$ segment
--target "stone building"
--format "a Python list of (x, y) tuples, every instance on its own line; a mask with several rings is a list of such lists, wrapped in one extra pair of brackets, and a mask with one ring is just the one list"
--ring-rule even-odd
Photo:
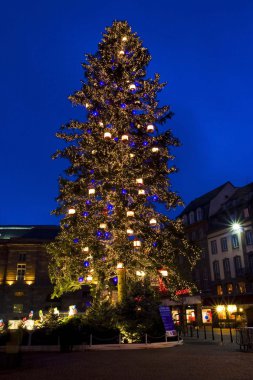
[(0, 226), (0, 319), (6, 320), (13, 319), (18, 319), (28, 316), (31, 310), (34, 312), (34, 317), (37, 318), (39, 310), (45, 311), (52, 307), (56, 307), (61, 311), (67, 312), (70, 305), (75, 304), (80, 310), (85, 308), (85, 304), (89, 291), (84, 287), (78, 292), (66, 294), (59, 299), (52, 299), (51, 296), (53, 290), (53, 286), (50, 282), (48, 272), (48, 264), (49, 258), (46, 249), (46, 244), (55, 239), (60, 227), (55, 226)]

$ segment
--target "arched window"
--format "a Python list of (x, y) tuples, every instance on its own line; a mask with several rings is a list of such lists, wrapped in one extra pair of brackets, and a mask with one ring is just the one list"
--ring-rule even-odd
[(187, 215), (183, 215), (183, 224), (186, 225), (187, 225), (188, 220), (187, 219)]

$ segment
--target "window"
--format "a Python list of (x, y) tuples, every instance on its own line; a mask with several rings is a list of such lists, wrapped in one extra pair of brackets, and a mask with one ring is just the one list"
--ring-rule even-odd
[(190, 224), (193, 224), (195, 221), (194, 214), (193, 210), (192, 212), (190, 212), (189, 216), (189, 220)]
[(214, 279), (216, 280), (220, 280), (220, 272), (219, 263), (218, 261), (214, 261), (213, 264)]
[(249, 216), (249, 209), (247, 208), (245, 208), (243, 212), (244, 212), (244, 218), (248, 218)]
[(229, 258), (225, 258), (223, 261), (224, 276), (225, 278), (229, 278), (231, 277), (230, 262)]
[(232, 249), (239, 248), (239, 241), (238, 236), (239, 235), (235, 234), (234, 235), (233, 234), (231, 238), (232, 242), (232, 248), (234, 248)]
[(17, 267), (16, 280), (21, 281), (25, 279), (26, 268), (26, 264), (17, 264)]
[(252, 230), (248, 230), (245, 232), (246, 236), (246, 244), (248, 245), (252, 245), (253, 243), (253, 235)]
[(221, 249), (223, 253), (224, 252), (228, 250), (227, 242), (227, 238), (225, 237), (223, 239), (222, 237), (220, 241), (221, 245)]
[(17, 261), (21, 262), (25, 262), (26, 260), (26, 253), (19, 253), (19, 260)]
[(202, 210), (201, 208), (198, 208), (196, 212), (197, 221), (201, 221), (203, 219)]
[(14, 304), (13, 307), (13, 312), (16, 313), (22, 313), (23, 311), (23, 304)]
[(18, 291), (13, 294), (17, 297), (21, 297), (24, 296), (24, 292), (20, 291)]
[(235, 256), (234, 259), (234, 264), (236, 276), (241, 276), (242, 274), (242, 270), (241, 257), (239, 256)]
[(228, 294), (232, 294), (233, 290), (233, 284), (231, 283), (230, 283), (226, 284), (227, 295)]
[(202, 274), (203, 282), (203, 287), (204, 289), (208, 289), (209, 285), (209, 278), (208, 271), (205, 267), (203, 270), (203, 276)]
[(249, 270), (252, 275), (253, 273), (253, 254), (251, 253), (248, 257), (249, 266)]
[(246, 289), (245, 282), (238, 282), (238, 290), (240, 294), (242, 294), (246, 292)]
[(217, 285), (216, 290), (217, 290), (217, 294), (218, 296), (222, 296), (223, 294), (223, 290), (221, 285)]
[(217, 254), (217, 247), (216, 240), (212, 240), (214, 241), (211, 241), (211, 253), (213, 254)]

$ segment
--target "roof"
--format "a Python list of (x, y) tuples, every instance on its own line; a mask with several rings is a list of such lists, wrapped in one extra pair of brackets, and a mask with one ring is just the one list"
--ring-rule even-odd
[(253, 182), (250, 183), (242, 187), (237, 188), (237, 189), (233, 195), (230, 198), (228, 202), (232, 201), (236, 199), (242, 199), (250, 195), (250, 199), (251, 198), (253, 197)]
[(227, 182), (220, 186), (201, 196), (195, 199), (188, 204), (181, 214), (182, 215), (191, 211), (194, 210), (199, 207), (203, 207), (205, 205), (209, 204), (212, 199), (228, 184), (230, 184), (232, 185), (230, 181), (227, 181)]
[(36, 226), (22, 225), (9, 225), (5, 226), (0, 226), (0, 241), (13, 241), (11, 242), (23, 240), (36, 241), (40, 241), (44, 242), (53, 240), (56, 237), (60, 230), (59, 226), (51, 225), (40, 225)]

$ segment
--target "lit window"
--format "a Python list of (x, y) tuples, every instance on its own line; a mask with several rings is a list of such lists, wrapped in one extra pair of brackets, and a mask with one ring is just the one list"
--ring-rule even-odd
[(23, 311), (23, 304), (14, 304), (13, 307), (13, 312), (16, 313), (22, 313)]
[(197, 221), (201, 221), (203, 218), (202, 209), (200, 208), (198, 208), (196, 212), (197, 220)]
[(245, 294), (246, 290), (245, 282), (238, 282), (238, 289), (239, 293), (243, 294), (244, 292)]
[(239, 241), (238, 236), (237, 234), (233, 234), (231, 238), (232, 242), (232, 247), (233, 249), (238, 248), (239, 248)]
[(25, 280), (26, 266), (26, 264), (17, 264), (17, 267), (16, 280), (20, 281)]
[(221, 248), (222, 252), (227, 251), (228, 249), (227, 243), (227, 239), (225, 236), (223, 239), (222, 237), (220, 241), (221, 245)]
[(193, 224), (195, 221), (194, 214), (193, 210), (191, 213), (190, 211), (189, 218), (190, 224)]
[(248, 230), (245, 232), (246, 236), (246, 244), (248, 245), (252, 245), (253, 243), (253, 235), (252, 230)]
[(211, 241), (211, 253), (213, 254), (217, 254), (217, 245), (216, 240), (212, 240), (214, 241)]
[(228, 283), (226, 286), (227, 292), (227, 294), (232, 294), (233, 290), (233, 284), (232, 283)]
[(223, 290), (221, 285), (217, 285), (216, 290), (217, 290), (217, 294), (218, 296), (222, 296), (223, 294)]

